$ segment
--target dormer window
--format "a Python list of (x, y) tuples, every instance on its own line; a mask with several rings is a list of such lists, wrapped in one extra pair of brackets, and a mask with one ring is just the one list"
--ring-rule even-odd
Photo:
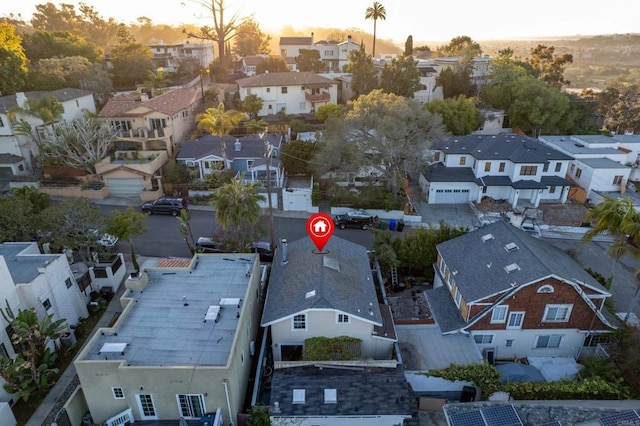
[(549, 294), (554, 292), (554, 288), (550, 285), (544, 285), (540, 287), (539, 287), (537, 291), (537, 293), (544, 294)]

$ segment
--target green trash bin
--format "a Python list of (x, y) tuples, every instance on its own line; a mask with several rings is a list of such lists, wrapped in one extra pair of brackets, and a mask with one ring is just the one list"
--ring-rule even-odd
[(386, 230), (388, 227), (388, 222), (384, 220), (380, 219), (382, 220), (379, 220), (379, 229), (384, 230)]

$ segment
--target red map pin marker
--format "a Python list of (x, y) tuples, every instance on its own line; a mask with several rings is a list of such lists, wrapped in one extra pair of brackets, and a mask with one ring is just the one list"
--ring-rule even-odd
[(319, 252), (322, 250), (333, 234), (335, 228), (331, 216), (323, 213), (315, 213), (307, 220), (307, 233), (316, 246)]

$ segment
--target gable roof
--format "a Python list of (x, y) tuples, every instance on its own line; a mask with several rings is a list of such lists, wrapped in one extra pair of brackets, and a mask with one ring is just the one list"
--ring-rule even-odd
[[(552, 275), (571, 282), (580, 282), (605, 295), (610, 295), (608, 291), (593, 278), (572, 258), (564, 252), (540, 239), (535, 238), (523, 231), (503, 221), (498, 221), (436, 246), (451, 272), (455, 274), (455, 280), (460, 292), (467, 303), (473, 302), (518, 286), (537, 281)], [(515, 263), (519, 269), (507, 273), (505, 267)], [(507, 251), (504, 246), (513, 242), (518, 248), (512, 251)], [(492, 238), (484, 240), (482, 237), (491, 233)]]
[(164, 93), (146, 101), (140, 101), (136, 96), (130, 95), (121, 95), (109, 100), (105, 106), (97, 115), (101, 117), (120, 117), (128, 115), (136, 116), (143, 115), (138, 112), (129, 112), (141, 106), (151, 110), (157, 111), (170, 116), (188, 108), (196, 102), (201, 96), (200, 91), (193, 89), (176, 89)]
[[(32, 91), (24, 92), (25, 97), (28, 99), (40, 99), (46, 96), (51, 95), (55, 97), (59, 102), (63, 102), (94, 94), (92, 92), (75, 88), (63, 88), (52, 91)], [(15, 95), (0, 96), (0, 111), (4, 112), (8, 112), (9, 109), (19, 105), (17, 104), (16, 93)]]
[[(383, 321), (378, 302), (367, 251), (365, 247), (345, 240), (334, 235), (326, 245), (321, 255), (310, 238), (306, 237), (288, 244), (288, 264), (282, 264), (283, 248), (279, 247), (274, 258), (261, 325), (266, 326), (306, 310), (321, 309), (334, 309), (381, 326)], [(337, 261), (339, 271), (324, 265), (325, 259)], [(315, 292), (313, 296), (305, 297), (311, 292)]]
[(569, 160), (573, 158), (535, 139), (526, 136), (511, 134), (501, 134), (499, 135), (477, 135), (455, 136), (434, 145), (433, 149), (441, 150), (447, 154), (467, 154), (479, 160), (508, 160), (514, 163), (545, 163), (551, 160)]
[(312, 45), (312, 37), (280, 37), (279, 45)]
[(238, 85), (241, 87), (254, 87), (277, 86), (284, 86), (307, 85), (313, 84), (328, 85), (337, 85), (336, 81), (330, 79), (311, 72), (277, 72), (261, 74), (237, 80)]
[[(228, 136), (224, 137), (227, 159), (232, 160), (237, 157), (242, 158), (264, 158), (265, 150), (264, 140), (258, 135), (250, 135), (239, 138)], [(213, 155), (222, 158), (221, 140), (219, 136), (207, 135), (194, 140), (182, 143), (180, 150), (176, 157), (177, 160), (198, 160)], [(277, 148), (281, 146), (282, 135), (271, 133), (266, 133), (265, 137), (267, 141)], [(236, 141), (241, 141), (241, 152), (235, 152), (235, 145)]]

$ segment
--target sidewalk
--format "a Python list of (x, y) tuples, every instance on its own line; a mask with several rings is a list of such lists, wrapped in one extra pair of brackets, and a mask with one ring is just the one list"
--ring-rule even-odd
[[(72, 362), (61, 376), (32, 416), (26, 424), (28, 426), (48, 426), (55, 422), (63, 407), (79, 383), (74, 366)], [(124, 281), (120, 286), (119, 290), (114, 294), (112, 299), (91, 333), (91, 336), (101, 327), (107, 327), (115, 315), (121, 312), (120, 298), (125, 291)], [(156, 258), (141, 256), (136, 256), (141, 266), (146, 263), (155, 262)], [(78, 352), (80, 353), (91, 337), (90, 337), (89, 337)]]

